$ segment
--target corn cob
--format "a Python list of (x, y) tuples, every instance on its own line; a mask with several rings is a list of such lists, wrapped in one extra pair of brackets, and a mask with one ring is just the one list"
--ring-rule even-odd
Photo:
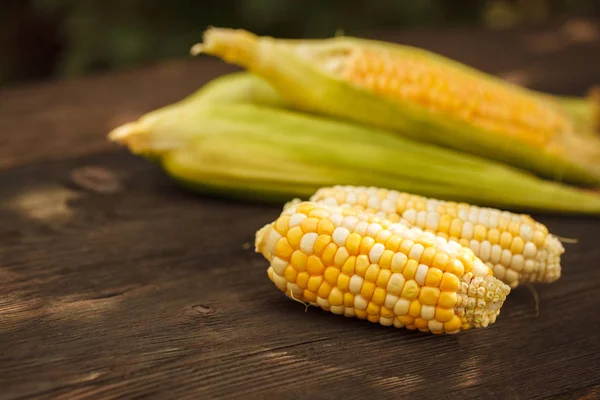
[(371, 40), (343, 37), (320, 40), (284, 40), (257, 36), (243, 30), (211, 28), (205, 32), (204, 42), (193, 47), (192, 54), (204, 53), (217, 56), (227, 62), (237, 64), (267, 80), (290, 105), (300, 110), (346, 119), (387, 129), (404, 136), (488, 158), (533, 172), (547, 178), (580, 184), (600, 185), (600, 138), (577, 131), (579, 126), (570, 114), (556, 101), (427, 51), (415, 48)]
[(334, 313), (367, 320), (387, 326), (403, 327), (424, 332), (453, 334), (472, 328), (483, 328), (495, 322), (510, 288), (494, 277), (491, 269), (475, 256), (471, 250), (429, 233), (349, 208), (333, 207), (303, 201), (284, 210), (276, 221), (261, 228), (256, 234), (255, 249), (267, 259), (270, 265), (267, 271), (269, 279), (289, 297)]
[(523, 283), (548, 283), (556, 281), (561, 275), (560, 257), (566, 251), (559, 239), (548, 232), (547, 227), (526, 215), (469, 205), (465, 203), (448, 202), (381, 188), (369, 187), (337, 186), (320, 188), (309, 201), (335, 206), (348, 207), (396, 222), (402, 220), (413, 226), (468, 247), (493, 270), (495, 276), (513, 288)]
[(410, 140), (380, 130), (346, 122), (248, 103), (220, 104), (199, 101), (196, 107), (191, 104), (154, 111), (138, 120), (119, 127), (109, 134), (110, 139), (128, 146), (131, 151), (159, 162), (169, 175), (190, 189), (249, 200), (284, 202), (293, 197), (308, 197), (322, 186), (343, 185), (364, 185), (385, 187), (422, 195), (507, 209), (545, 210), (555, 212), (600, 214), (600, 195), (546, 181), (490, 161)]

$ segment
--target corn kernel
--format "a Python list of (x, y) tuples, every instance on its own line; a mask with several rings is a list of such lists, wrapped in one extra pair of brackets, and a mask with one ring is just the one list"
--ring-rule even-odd
[(366, 281), (364, 281), (361, 289), (360, 293), (362, 297), (370, 301), (372, 297), (376, 287), (374, 283)]
[(307, 286), (308, 281), (310, 277), (308, 273), (306, 272), (301, 272), (297, 275), (296, 282), (296, 283), (300, 288), (305, 289)]
[(440, 289), (436, 287), (437, 288), (425, 286), (420, 289), (419, 300), (422, 304), (427, 305), (436, 305), (438, 301), (440, 294)]
[(312, 232), (317, 232), (318, 229), (319, 219), (313, 217), (309, 217), (302, 221), (302, 222), (300, 226), (303, 232), (307, 233)]
[(294, 249), (289, 245), (288, 241), (284, 236), (277, 241), (275, 249), (275, 255), (280, 258), (286, 260), (290, 260), (291, 256), (293, 253)]
[(414, 320), (414, 318), (407, 315), (403, 315), (405, 316), (400, 316), (396, 317), (404, 326), (408, 328), (413, 322)]
[(313, 247), (313, 254), (320, 257), (323, 253), (326, 248), (332, 241), (331, 236), (327, 235), (319, 235), (317, 238)]
[(323, 263), (321, 261), (319, 257), (312, 255), (310, 256), (309, 256), (307, 260), (306, 267), (307, 272), (311, 275), (322, 275), (324, 271), (325, 267)]
[(398, 273), (393, 273), (390, 277), (387, 284), (387, 289), (388, 293), (392, 295), (399, 296), (402, 292), (402, 290), (405, 284), (405, 279), (403, 275)]
[(440, 284), (440, 288), (442, 291), (455, 292), (458, 290), (459, 283), (459, 279), (454, 275), (447, 272), (443, 272), (442, 280)]
[[(368, 315), (375, 315), (379, 316), (380, 312), (380, 306), (372, 302), (369, 302), (366, 310)], [(372, 321), (374, 322), (378, 322), (378, 320), (376, 321)]]
[(379, 274), (380, 269), (378, 265), (376, 264), (371, 264), (367, 269), (366, 273), (365, 274), (365, 280), (366, 280), (370, 282), (376, 282)]
[(417, 298), (420, 289), (417, 283), (413, 280), (407, 280), (402, 288), (401, 297), (410, 300)]
[(316, 302), (317, 298), (317, 296), (316, 292), (310, 291), (309, 289), (305, 289), (302, 295), (305, 300), (309, 302)]
[(391, 270), (387, 269), (381, 269), (379, 272), (376, 283), (378, 287), (385, 288), (386, 288), (390, 277), (392, 274)]
[(404, 274), (405, 279), (409, 280), (414, 278), (418, 267), (418, 262), (413, 259), (409, 259), (403, 271), (403, 276)]
[(353, 307), (354, 305), (355, 298), (354, 294), (347, 292), (345, 293), (344, 294), (344, 306), (347, 307)]
[(274, 226), (277, 232), (284, 236), (286, 235), (289, 228), (289, 224), (288, 226), (290, 216), (285, 215), (284, 216), (280, 216), (276, 221)]
[(321, 276), (311, 276), (308, 280), (307, 287), (305, 288), (309, 291), (316, 293), (321, 285), (323, 281), (323, 277)]
[(371, 264), (369, 259), (367, 255), (361, 254), (356, 259), (356, 264), (355, 268), (356, 274), (360, 275), (362, 277), (366, 276), (365, 275), (367, 270)]
[(460, 319), (458, 316), (454, 315), (450, 321), (444, 323), (444, 330), (447, 332), (452, 332), (456, 331), (460, 329), (462, 324)]
[(435, 268), (429, 268), (426, 278), (425, 283), (426, 286), (433, 287), (439, 287), (442, 277), (443, 273), (441, 269)]
[(323, 281), (320, 286), (317, 293), (319, 298), (320, 297), (326, 299), (328, 298), (332, 287), (330, 284), (325, 281)]
[(414, 318), (420, 316), (421, 308), (421, 304), (418, 299), (417, 301), (416, 299), (411, 301), (409, 309), (409, 315)]
[(360, 246), (359, 251), (361, 255), (365, 255), (369, 254), (370, 251), (375, 242), (373, 238), (369, 236), (366, 236), (362, 238)]
[(376, 287), (373, 294), (372, 299), (373, 302), (378, 305), (383, 305), (385, 301), (386, 295), (386, 291), (380, 287)]
[(292, 255), (291, 257), (291, 261), (290, 261), (292, 265), (297, 271), (301, 272), (306, 270), (306, 265), (308, 256), (299, 250), (295, 250)]
[(415, 318), (414, 322), (413, 322), (416, 328), (417, 328), (424, 331), (428, 328), (428, 321), (423, 319), (424, 318)]
[(442, 271), (445, 271), (446, 267), (450, 260), (449, 256), (444, 252), (438, 251), (435, 255), (432, 261), (431, 265), (436, 268)]
[(318, 224), (317, 233), (321, 235), (325, 235), (330, 236), (332, 235), (335, 228), (332, 222), (328, 219), (321, 219)]
[(322, 262), (326, 265), (329, 266), (333, 265), (334, 258), (336, 253), (338, 249), (337, 245), (335, 243), (331, 242), (326, 247), (321, 257)]
[(340, 275), (340, 270), (334, 267), (330, 266), (325, 269), (324, 274), (325, 281), (327, 281), (330, 285), (335, 286), (337, 282), (338, 278), (339, 273)]
[(346, 241), (346, 247), (350, 255), (355, 255), (359, 254), (359, 251), (362, 238), (358, 233), (354, 232), (348, 236), (348, 237)]
[(402, 238), (398, 235), (391, 235), (386, 242), (385, 247), (389, 250), (393, 252), (397, 252), (402, 241)]
[(290, 282), (295, 282), (297, 278), (298, 273), (297, 272), (293, 267), (292, 265), (288, 265), (285, 270), (284, 272), (284, 276), (287, 281)]
[(443, 291), (445, 292), (441, 292), (438, 301), (438, 305), (443, 308), (447, 308), (449, 309), (453, 308), (456, 304), (458, 297), (457, 293), (455, 292), (447, 292)]
[(378, 263), (381, 269), (390, 269), (391, 267), (392, 260), (395, 254), (393, 251), (389, 250), (384, 250), (384, 251)]
[(462, 277), (465, 271), (465, 269), (461, 261), (457, 259), (453, 259), (449, 264), (446, 270), (446, 272), (456, 275), (458, 278)]
[(448, 322), (452, 320), (454, 316), (454, 311), (451, 309), (444, 308), (440, 307), (436, 307), (436, 312), (435, 316), (436, 320), (443, 322)]
[(331, 306), (338, 306), (343, 305), (344, 299), (344, 295), (338, 288), (334, 287), (333, 287), (329, 295), (328, 300)]

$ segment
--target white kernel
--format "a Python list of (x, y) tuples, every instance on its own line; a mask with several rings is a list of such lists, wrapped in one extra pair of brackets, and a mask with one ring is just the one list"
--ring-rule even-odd
[(314, 245), (319, 235), (315, 232), (312, 232), (305, 234), (302, 238), (300, 242), (300, 250), (304, 253), (308, 255), (310, 255), (313, 253)]
[(376, 223), (373, 223), (368, 226), (367, 233), (368, 236), (375, 237), (383, 228), (380, 224)]
[(342, 221), (341, 226), (349, 230), (349, 231), (353, 231), (355, 227), (358, 223), (358, 219), (354, 216), (346, 216), (348, 217), (344, 217)]
[(344, 246), (348, 237), (350, 233), (348, 229), (345, 228), (340, 226), (340, 227), (335, 228), (332, 235), (333, 242), (339, 246)]
[(469, 222), (473, 223), (471, 224), (475, 224), (478, 222), (479, 216), (479, 211), (477, 208), (473, 207), (472, 207), (469, 213), (468, 218)]
[(394, 307), (394, 313), (398, 316), (403, 316), (408, 314), (410, 303), (410, 301), (402, 298), (400, 298)]
[(489, 261), (495, 264), (499, 263), (501, 258), (502, 253), (502, 249), (500, 245), (496, 244), (494, 244), (491, 248), (491, 253)]
[(273, 257), (272, 261), (271, 262), (271, 266), (276, 274), (283, 276), (285, 268), (288, 266), (288, 262), (278, 257)]
[(359, 220), (360, 221), (368, 221), (370, 214), (360, 211), (362, 212), (357, 213), (356, 216)]
[(499, 216), (497, 212), (492, 212), (489, 217), (488, 224), (488, 228), (490, 229), (494, 229), (498, 227), (498, 224)]
[(349, 285), (349, 292), (355, 295), (360, 294), (362, 286), (364, 281), (362, 277), (358, 275), (354, 275), (350, 278)]
[(354, 307), (345, 307), (344, 314), (347, 317), (354, 317), (356, 316)]
[(502, 252), (501, 258), (500, 262), (504, 265), (510, 265), (511, 257), (512, 259), (512, 254), (510, 250), (506, 249), (505, 248)]
[(487, 227), (489, 222), (489, 216), (490, 218), (489, 211), (486, 209), (482, 209), (479, 214), (478, 220), (477, 222), (482, 225)]
[(368, 208), (379, 209), (380, 207), (380, 199), (375, 195), (373, 195), (369, 197), (367, 205)]
[(505, 275), (504, 279), (506, 283), (507, 284), (512, 287), (513, 286), (518, 283), (519, 275), (517, 272), (511, 269), (507, 269)]
[(381, 204), (380, 208), (383, 212), (388, 213), (392, 213), (396, 212), (396, 208), (394, 202), (388, 199), (386, 199), (381, 202)]
[(468, 221), (464, 223), (462, 228), (461, 237), (466, 239), (468, 240), (472, 239), (473, 233), (474, 228), (472, 223)]
[(369, 225), (368, 222), (364, 221), (361, 221), (355, 226), (354, 231), (355, 232), (362, 236), (366, 236), (366, 233)]
[(440, 215), (436, 212), (430, 212), (427, 216), (426, 222), (425, 225), (426, 228), (431, 229), (437, 231), (439, 224)]
[(492, 247), (491, 243), (487, 240), (484, 240), (484, 241), (480, 243), (479, 253), (478, 255), (481, 260), (485, 262), (489, 260), (491, 256), (491, 251)]
[(278, 241), (282, 236), (275, 229), (271, 229), (271, 231), (268, 237), (267, 244), (267, 249), (269, 253), (274, 254), (275, 252), (276, 245)]
[(346, 203), (352, 205), (356, 204), (358, 196), (357, 195), (355, 192), (348, 192), (346, 196)]
[(527, 242), (524, 247), (523, 256), (526, 258), (534, 258), (536, 254), (537, 250), (537, 249), (536, 245), (532, 242)]
[(292, 292), (295, 296), (301, 296), (303, 292), (303, 289), (298, 286), (297, 284), (288, 282), (287, 286), (287, 290), (286, 293)]
[(288, 222), (289, 228), (291, 228), (297, 226), (301, 224), (303, 220), (307, 218), (305, 214), (301, 213), (294, 213), (290, 218)]
[(336, 212), (330, 215), (330, 219), (334, 226), (339, 226), (342, 220), (343, 220), (343, 215), (340, 213), (342, 212)]
[(371, 248), (369, 252), (369, 258), (371, 262), (375, 264), (379, 262), (381, 256), (385, 249), (384, 245), (380, 243), (375, 243)]
[(384, 242), (387, 241), (392, 234), (393, 233), (388, 230), (387, 230), (383, 229), (385, 230), (380, 231), (378, 235), (376, 236), (381, 239), (380, 240)]
[(474, 239), (471, 239), (469, 243), (469, 248), (477, 255), (479, 254), (480, 246), (480, 242)]
[(402, 215), (402, 218), (412, 225), (416, 225), (416, 223), (417, 213), (415, 209), (406, 209)]
[(365, 299), (359, 294), (354, 297), (354, 305), (356, 309), (360, 310), (364, 310), (366, 309), (368, 305), (368, 301)]
[(458, 216), (461, 220), (466, 221), (468, 220), (469, 211), (465, 208), (460, 208), (458, 212)]
[(534, 271), (535, 269), (536, 264), (534, 260), (533, 260), (530, 259), (525, 261), (524, 271), (527, 273), (530, 273)]
[(522, 254), (517, 254), (512, 257), (512, 260), (510, 265), (511, 269), (515, 270), (515, 271), (519, 272), (523, 270), (525, 263), (525, 262), (524, 258)]
[(435, 315), (435, 306), (429, 305), (422, 305), (421, 310), (421, 317), (425, 320), (430, 320), (434, 319)]
[(390, 295), (392, 294), (387, 294), (385, 299), (384, 306), (389, 309), (393, 309), (395, 305), (399, 298), (398, 296)]
[(383, 326), (392, 326), (394, 321), (394, 318), (384, 317), (380, 317), (379, 319), (379, 323)]
[(331, 306), (330, 311), (334, 314), (340, 315), (344, 314), (345, 309), (344, 305), (339, 305), (335, 306)]
[(401, 273), (403, 270), (408, 260), (408, 258), (405, 254), (401, 252), (396, 252), (398, 253), (395, 253), (392, 259), (391, 266), (391, 271), (395, 273)]
[(430, 319), (428, 322), (428, 326), (430, 331), (434, 332), (443, 331), (444, 327), (443, 323), (434, 319)]
[(397, 318), (394, 318), (394, 327), (398, 328), (402, 328), (404, 327), (404, 323), (403, 325)]
[(427, 212), (423, 210), (417, 213), (417, 216), (416, 225), (420, 227), (424, 227), (426, 223), (427, 216)]
[(287, 288), (287, 280), (283, 277), (275, 273), (271, 276), (273, 276), (273, 281), (274, 283), (280, 290), (285, 291)]
[(473, 267), (473, 272), (474, 276), (488, 276), (489, 268), (487, 265), (483, 263), (480, 259), (476, 258)]
[(328, 197), (321, 201), (324, 204), (328, 206), (335, 206), (338, 204), (336, 199), (334, 198), (336, 197)]
[(324, 308), (328, 308), (330, 307), (330, 303), (329, 303), (328, 299), (324, 299), (320, 297), (317, 297), (317, 303), (320, 307)]
[(402, 289), (405, 283), (405, 278), (402, 274), (398, 273), (393, 273), (390, 277), (388, 281), (387, 286), (386, 288), (388, 293), (392, 295), (400, 295), (402, 291)]
[(412, 246), (409, 252), (408, 258), (413, 259), (418, 262), (420, 259), (424, 251), (424, 246), (418, 243)]
[(425, 282), (425, 278), (429, 268), (425, 265), (423, 264), (419, 264), (416, 271), (415, 276), (415, 280), (420, 286), (424, 286)]
[(533, 237), (534, 233), (532, 227), (528, 224), (522, 224), (520, 228), (520, 235), (522, 239), (526, 242), (533, 240)]

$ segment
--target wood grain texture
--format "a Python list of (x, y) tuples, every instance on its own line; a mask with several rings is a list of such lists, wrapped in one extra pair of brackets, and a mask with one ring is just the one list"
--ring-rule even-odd
[[(599, 219), (538, 216), (556, 235), (579, 239), (579, 243), (566, 245), (563, 277), (553, 285), (537, 285), (541, 313), (536, 317), (533, 297), (526, 286), (511, 293), (495, 326), (454, 336), (440, 337), (380, 326), (331, 314), (287, 300), (266, 277), (266, 262), (250, 247), (256, 229), (278, 216), (277, 208), (197, 196), (179, 189), (155, 166), (105, 142), (106, 130), (120, 118), (136, 115), (176, 99), (212, 77), (229, 70), (220, 63), (199, 62), (10, 90), (0, 93), (0, 393), (0, 399), (125, 399), (145, 398), (186, 399), (245, 398), (320, 399), (413, 398), (593, 399), (600, 398), (600, 278)], [(500, 36), (444, 35), (435, 35), (442, 44), (452, 36), (466, 59), (483, 61), (479, 52), (491, 43), (502, 43)], [(559, 63), (547, 65), (558, 78), (547, 85), (563, 92), (576, 91), (576, 78)], [(518, 55), (503, 63), (515, 68), (542, 61), (530, 54), (519, 62)], [(101, 184), (89, 184), (89, 167), (99, 168)], [(600, 56), (587, 61), (595, 65), (596, 75), (585, 82), (600, 81)], [(414, 33), (413, 43), (435, 42), (428, 35)], [(492, 55), (487, 68), (494, 69)]]

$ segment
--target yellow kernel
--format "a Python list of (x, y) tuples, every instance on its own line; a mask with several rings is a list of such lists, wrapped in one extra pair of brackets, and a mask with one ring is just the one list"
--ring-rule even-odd
[(436, 247), (426, 247), (421, 257), (420, 262), (422, 264), (429, 266), (431, 265), (435, 256), (437, 252), (435, 248)]
[(278, 233), (279, 233), (283, 236), (285, 236), (289, 228), (289, 221), (290, 217), (286, 215), (284, 216), (279, 217), (275, 223), (275, 228)]
[(295, 250), (292, 255), (291, 257), (291, 261), (290, 261), (292, 265), (296, 270), (301, 272), (306, 270), (306, 265), (308, 256), (301, 251), (299, 250)]
[(374, 291), (372, 298), (372, 300), (375, 304), (382, 305), (385, 303), (386, 294), (386, 290), (383, 289), (379, 287), (376, 287)]
[(372, 282), (376, 282), (379, 274), (380, 269), (378, 265), (376, 264), (371, 264), (368, 268), (365, 274), (365, 280)]
[(475, 261), (476, 257), (472, 251), (465, 251), (460, 254), (459, 253), (459, 258), (458, 258), (463, 265), (464, 271), (465, 272), (469, 272), (473, 271)]
[(314, 204), (306, 203), (304, 203), (297, 206), (296, 211), (297, 213), (301, 213), (307, 215), (314, 209), (316, 208)]
[(326, 265), (331, 266), (329, 265), (333, 265), (333, 261), (338, 248), (336, 244), (332, 242), (326, 246), (326, 247), (321, 256), (322, 262)]
[[(369, 302), (366, 310), (368, 315), (379, 315), (380, 311), (380, 306), (372, 302)], [(373, 322), (378, 322), (376, 321), (375, 321)]]
[(524, 248), (524, 242), (522, 238), (518, 236), (515, 236), (512, 242), (510, 249), (513, 255), (522, 253)]
[(503, 217), (502, 217), (498, 219), (498, 229), (502, 232), (507, 230), (510, 222), (510, 220)]
[(497, 244), (499, 243), (500, 239), (500, 232), (498, 229), (494, 228), (495, 229), (490, 229), (488, 232), (488, 237), (487, 235), (488, 240), (492, 245)]
[(512, 235), (507, 231), (503, 231), (500, 237), (500, 246), (504, 249), (508, 249), (512, 241)]
[(387, 269), (381, 269), (377, 278), (377, 279), (376, 283), (378, 287), (385, 288), (387, 287), (388, 281), (392, 273), (391, 270)]
[(393, 251), (389, 250), (384, 250), (380, 259), (378, 263), (381, 269), (389, 269), (391, 266), (392, 261), (393, 257), (395, 254)]
[(312, 292), (317, 292), (323, 281), (323, 277), (321, 276), (311, 276), (309, 277), (306, 289)]
[(401, 298), (402, 297), (408, 300), (412, 300), (416, 298), (418, 296), (420, 288), (416, 281), (414, 280), (409, 280), (404, 283), (401, 294)]
[(364, 255), (369, 253), (371, 249), (371, 247), (375, 244), (375, 240), (371, 237), (370, 236), (366, 236), (362, 238), (360, 246), (359, 253)]
[(402, 238), (398, 235), (393, 235), (386, 241), (385, 248), (393, 252), (397, 252), (402, 241)]
[(355, 255), (359, 254), (359, 250), (362, 238), (358, 233), (354, 232), (347, 237), (345, 245), (350, 255)]
[(480, 224), (478, 224), (474, 226), (473, 237), (476, 241), (481, 242), (485, 240), (487, 236), (487, 231), (486, 227)]
[(385, 318), (394, 318), (395, 316), (394, 312), (391, 310), (383, 306), (381, 306), (380, 313), (381, 316)]
[(461, 246), (469, 248), (469, 239), (467, 239), (463, 237), (461, 237), (458, 241)]
[(344, 299), (344, 295), (338, 288), (334, 287), (333, 287), (329, 295), (328, 300), (331, 306), (338, 306), (343, 305)]
[(407, 327), (413, 323), (414, 319), (414, 318), (407, 315), (403, 316), (400, 316), (396, 317), (401, 323)]
[(295, 282), (297, 277), (298, 273), (291, 265), (289, 265), (285, 268), (284, 272), (284, 276), (287, 281), (293, 283)]
[(318, 256), (322, 256), (323, 253), (327, 246), (330, 244), (332, 240), (331, 236), (327, 235), (319, 235), (316, 240), (314, 245), (313, 250), (314, 255)]
[(307, 286), (308, 281), (310, 277), (308, 273), (306, 272), (299, 272), (296, 279), (296, 283), (300, 288), (305, 289)]
[(327, 299), (329, 296), (330, 292), (332, 288), (330, 284), (324, 281), (323, 281), (319, 288), (317, 293), (320, 298)]
[(352, 293), (348, 292), (344, 293), (344, 306), (347, 307), (354, 307), (354, 296)]
[(335, 255), (334, 260), (334, 265), (339, 268), (341, 268), (349, 257), (349, 255), (348, 250), (344, 247), (339, 247)]
[(420, 291), (419, 297), (419, 301), (424, 305), (436, 305), (441, 292), (440, 293), (440, 289), (432, 287), (422, 287)]
[(465, 271), (465, 269), (461, 261), (457, 259), (453, 259), (449, 264), (446, 270), (446, 272), (456, 275), (458, 278), (462, 277)]
[(370, 301), (372, 297), (375, 289), (376, 288), (375, 284), (371, 282), (365, 281), (361, 289), (361, 296), (365, 299)]
[(446, 269), (447, 264), (448, 264), (450, 259), (448, 255), (444, 252), (440, 251), (435, 255), (433, 260), (431, 266), (440, 270), (443, 271)]
[(404, 240), (403, 240), (400, 246), (399, 251), (407, 255), (409, 255), (409, 253), (414, 244), (414, 243), (412, 240), (406, 239)]
[(337, 283), (337, 287), (338, 287), (340, 291), (347, 292), (349, 287), (350, 276), (343, 273), (342, 273), (338, 275)]
[(428, 331), (428, 321), (423, 319), (424, 318), (415, 318), (414, 323), (415, 327), (418, 329), (422, 330), (423, 332)]
[(418, 300), (414, 299), (416, 300), (411, 301), (409, 309), (409, 315), (412, 317), (416, 317), (420, 316), (421, 310), (421, 304)]
[(516, 221), (512, 221), (509, 226), (509, 231), (513, 236), (517, 236), (521, 233), (520, 232), (521, 223)]
[(367, 255), (361, 254), (356, 259), (355, 273), (360, 276), (364, 277), (368, 267), (370, 266), (370, 261)]
[(275, 249), (275, 255), (280, 258), (286, 260), (290, 260), (291, 256), (292, 255), (294, 250), (289, 244), (286, 238), (282, 237), (277, 241)]
[(458, 296), (456, 292), (441, 292), (438, 301), (438, 305), (441, 307), (450, 309), (454, 307), (457, 301)]
[(303, 295), (302, 295), (305, 300), (309, 302), (316, 302), (317, 298), (317, 296), (316, 292), (313, 292), (307, 289), (306, 288), (303, 292)]
[(457, 291), (459, 284), (459, 279), (453, 274), (446, 272), (444, 274), (443, 272), (442, 280), (440, 284), (440, 288), (442, 291), (455, 292)]
[(367, 318), (367, 314), (366, 310), (355, 309), (355, 314), (357, 318), (361, 319), (365, 319)]
[(428, 270), (425, 281), (425, 285), (430, 287), (434, 287), (437, 288), (440, 284), (442, 278), (443, 272), (443, 271), (437, 268), (432, 267)]
[(449, 232), (449, 236), (452, 237), (459, 238), (461, 235), (463, 223), (460, 219), (457, 218), (452, 221)]
[(543, 247), (545, 240), (546, 236), (547, 235), (542, 232), (538, 230), (536, 230), (533, 236), (533, 243), (537, 246), (535, 247), (539, 248)]
[(303, 220), (300, 226), (305, 233), (313, 232), (317, 232), (318, 229), (319, 219), (312, 217), (310, 217)]
[(452, 216), (448, 214), (442, 214), (439, 221), (438, 228), (439, 229), (437, 229), (439, 233), (446, 233), (446, 235), (449, 231), (452, 220)]
[(334, 286), (337, 284), (338, 276), (340, 273), (339, 269), (331, 266), (325, 269), (324, 274), (325, 281), (327, 281), (330, 285)]
[(355, 272), (356, 256), (350, 256), (346, 261), (343, 266), (342, 265), (341, 271), (347, 275), (350, 276), (354, 275)]
[(313, 255), (312, 255), (308, 257), (306, 265), (307, 272), (311, 275), (322, 275), (324, 271), (325, 267), (324, 265), (319, 258)]
[(460, 319), (458, 316), (454, 315), (450, 321), (444, 323), (444, 328), (446, 332), (451, 332), (456, 331), (460, 329), (462, 324)]
[(321, 235), (332, 235), (333, 232), (335, 228), (332, 222), (328, 219), (321, 219), (318, 224), (317, 233)]
[(418, 263), (417, 261), (413, 259), (409, 259), (403, 271), (403, 273), (404, 277), (408, 280), (413, 279), (416, 273), (416, 271), (418, 267)]

